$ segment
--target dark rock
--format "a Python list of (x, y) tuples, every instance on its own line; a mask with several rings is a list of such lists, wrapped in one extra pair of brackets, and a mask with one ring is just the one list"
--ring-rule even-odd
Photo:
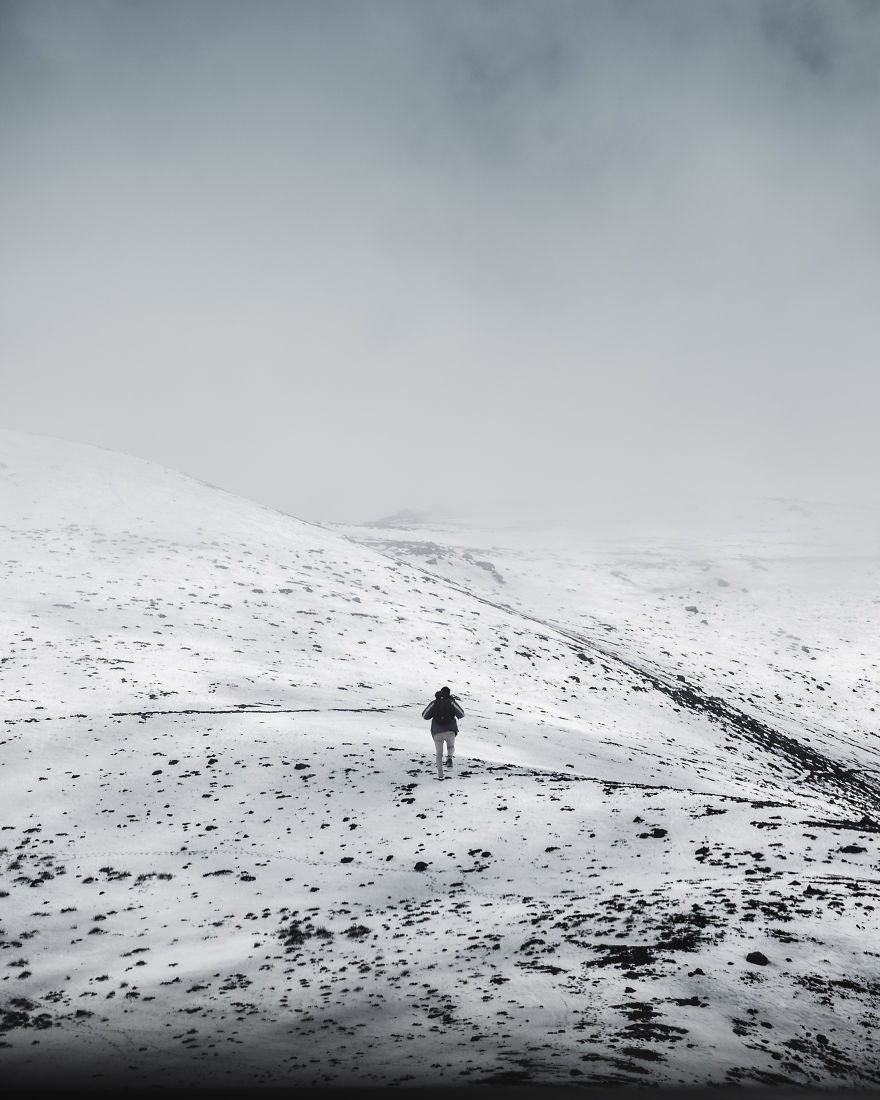
[(746, 957), (746, 961), (754, 965), (764, 966), (768, 964), (769, 960), (762, 952), (757, 951), (749, 953)]
[(351, 939), (362, 939), (369, 935), (371, 931), (369, 927), (362, 925), (351, 925), (345, 932), (346, 936)]
[(422, 861), (417, 861), (414, 866), (414, 870), (421, 872), (427, 871), (428, 866), (427, 862)]

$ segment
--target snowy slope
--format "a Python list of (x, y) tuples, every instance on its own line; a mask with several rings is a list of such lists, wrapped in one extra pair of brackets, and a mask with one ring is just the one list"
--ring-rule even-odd
[[(661, 590), (628, 601), (620, 594), (656, 571), (652, 554), (679, 564), (660, 571), (666, 597), (681, 595), (694, 570), (667, 546), (583, 548), (509, 533), (462, 543), (462, 532), (329, 531), (288, 518), (143, 462), (55, 441), (0, 432), (3, 652), (0, 672), (3, 978), (0, 1065), (11, 1080), (200, 1084), (724, 1083), (869, 1084), (880, 1079), (876, 1029), (879, 814), (870, 671), (843, 657), (833, 669), (836, 709), (812, 680), (770, 704), (760, 665), (775, 643), (778, 678), (810, 669), (789, 644), (767, 639), (760, 617), (780, 614), (761, 586), (697, 612), (716, 621), (708, 645), (691, 611), (662, 617)], [(447, 681), (466, 708), (453, 780), (437, 781), (422, 705)], [(871, 600), (871, 577), (831, 604), (834, 622), (781, 627), (810, 641), (841, 626), (837, 608)], [(746, 670), (734, 691), (723, 676), (733, 659)], [(726, 595), (739, 581), (729, 561)]]
[(423, 524), (417, 529), (336, 528), (400, 562), (418, 561), (434, 575), (588, 641), (592, 647), (666, 680), (675, 677), (802, 741), (877, 774), (878, 653), (875, 640), (880, 632), (880, 535), (870, 511), (763, 501), (724, 517), (723, 528), (714, 520), (667, 532), (559, 529), (539, 532), (433, 528)]

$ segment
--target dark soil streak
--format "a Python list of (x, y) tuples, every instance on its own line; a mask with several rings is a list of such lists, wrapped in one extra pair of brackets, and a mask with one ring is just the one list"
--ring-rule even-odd
[(880, 811), (880, 789), (876, 783), (860, 775), (851, 768), (840, 764), (816, 749), (772, 728), (764, 722), (740, 710), (719, 697), (702, 693), (699, 689), (687, 684), (673, 683), (630, 662), (617, 657), (618, 662), (649, 681), (653, 686), (681, 707), (691, 711), (709, 714), (723, 724), (731, 735), (751, 742), (766, 751), (785, 760), (792, 767), (802, 769), (810, 773), (801, 781), (824, 790), (830, 789), (838, 801), (847, 802), (861, 810)]

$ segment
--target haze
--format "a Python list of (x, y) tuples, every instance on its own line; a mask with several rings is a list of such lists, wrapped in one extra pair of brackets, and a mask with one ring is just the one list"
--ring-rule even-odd
[(757, 494), (877, 503), (877, 304), (880, 287), (880, 6), (870, 1), (621, 0), (617, 2), (402, 0), (291, 2), (196, 0), (5, 0), (0, 6), (0, 135), (2, 139), (0, 426), (96, 444), (148, 458), (308, 520), (361, 522), (407, 507), (472, 512), (499, 508), (520, 515), (588, 513), (602, 501)]

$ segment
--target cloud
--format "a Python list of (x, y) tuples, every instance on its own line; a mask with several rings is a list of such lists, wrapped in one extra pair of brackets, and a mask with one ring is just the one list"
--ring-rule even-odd
[(652, 484), (669, 492), (739, 488), (805, 493), (872, 492), (877, 445), (867, 419), (876, 391), (873, 293), (878, 261), (876, 129), (880, 8), (874, 3), (421, 3), (103, 3), (31, 3), (4, 7), (3, 132), (15, 169), (5, 177), (2, 240), (9, 270), (1, 361), (7, 425), (84, 439), (148, 456), (309, 518), (358, 518), (448, 500), (474, 506), (499, 499), (560, 507)]

